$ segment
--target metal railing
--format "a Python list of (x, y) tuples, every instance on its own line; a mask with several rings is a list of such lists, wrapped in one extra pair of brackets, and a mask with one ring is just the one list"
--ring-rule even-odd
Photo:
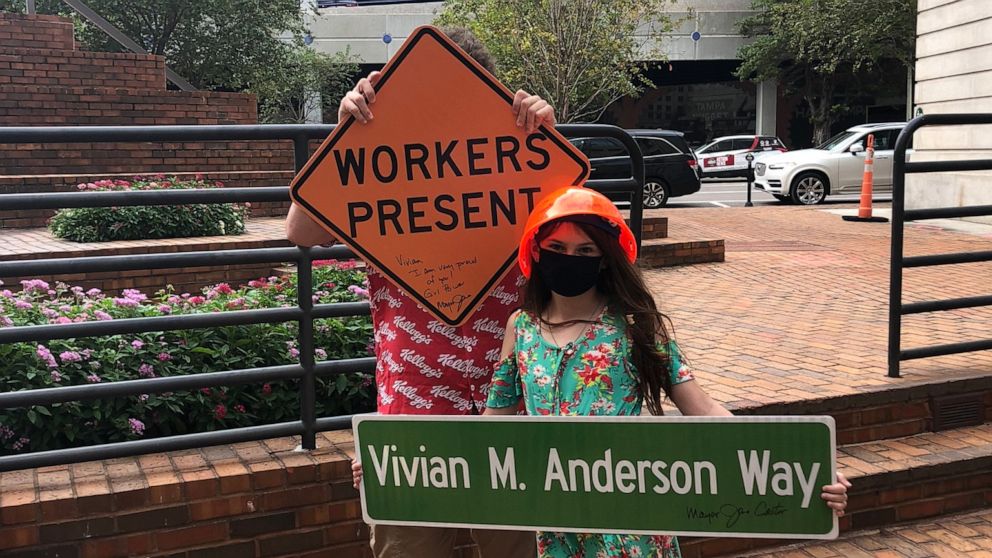
[(984, 216), (992, 216), (992, 205), (905, 210), (905, 177), (907, 173), (927, 173), (957, 171), (992, 170), (992, 159), (906, 162), (906, 151), (916, 130), (928, 126), (942, 126), (992, 124), (992, 114), (946, 114), (920, 116), (909, 122), (897, 139), (894, 153), (889, 311), (888, 376), (899, 377), (901, 361), (992, 349), (992, 338), (908, 349), (901, 349), (902, 316), (912, 314), (971, 308), (992, 305), (992, 295), (928, 301), (906, 304), (902, 303), (902, 282), (904, 269), (909, 268), (992, 261), (992, 250), (986, 251), (926, 255), (908, 257), (904, 256), (904, 225), (906, 221)]
[[(296, 262), (298, 275), (297, 306), (200, 314), (172, 315), (52, 325), (38, 325), (0, 328), (0, 344), (84, 337), (297, 321), (300, 363), (256, 368), (0, 393), (0, 409), (285, 380), (299, 380), (301, 418), (296, 421), (0, 457), (0, 472), (295, 435), (300, 435), (303, 449), (316, 449), (316, 432), (350, 428), (351, 416), (315, 417), (315, 380), (319, 377), (374, 371), (375, 363), (372, 356), (315, 363), (313, 319), (369, 315), (369, 303), (313, 304), (312, 262), (316, 259), (352, 259), (355, 255), (344, 246), (305, 248), (262, 248), (114, 256), (44, 259), (0, 263), (0, 277), (15, 277), (223, 265)], [(335, 127), (331, 125), (227, 125), (223, 126), (68, 127), (0, 128), (0, 144), (37, 143), (292, 140), (297, 173), (309, 158), (309, 140), (325, 138)], [(288, 187), (195, 189), (116, 192), (84, 192), (0, 195), (4, 210), (245, 202), (288, 202)], [(631, 222), (640, 246), (642, 211), (643, 158), (635, 141), (620, 128), (602, 125), (561, 125), (556, 128), (565, 135), (612, 137), (622, 142), (631, 154), (632, 179), (589, 181), (586, 185), (606, 193), (631, 193)]]

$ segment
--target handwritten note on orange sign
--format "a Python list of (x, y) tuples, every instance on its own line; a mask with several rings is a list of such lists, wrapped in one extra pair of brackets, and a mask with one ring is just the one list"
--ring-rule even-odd
[(560, 187), (581, 184), (589, 174), (588, 160), (553, 128), (543, 127), (529, 135), (517, 126), (511, 109), (513, 94), (434, 27), (426, 26), (416, 29), (385, 68), (377, 86), (372, 121), (364, 125), (349, 117), (327, 138), (293, 182), (290, 195), (295, 203), (444, 322), (455, 326), (465, 320), (514, 263), (515, 250), (528, 214), (539, 198)]

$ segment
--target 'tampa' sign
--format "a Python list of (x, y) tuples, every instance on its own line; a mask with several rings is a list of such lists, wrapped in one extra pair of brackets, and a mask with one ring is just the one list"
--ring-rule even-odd
[(462, 323), (514, 263), (516, 247), (528, 214), (540, 197), (561, 187), (581, 184), (590, 173), (587, 159), (553, 128), (543, 127), (529, 135), (517, 127), (511, 110), (513, 94), (433, 26), (424, 26), (416, 29), (385, 68), (377, 87), (373, 121), (363, 125), (349, 118), (335, 129), (292, 183), (291, 198), (307, 213), (450, 326)]

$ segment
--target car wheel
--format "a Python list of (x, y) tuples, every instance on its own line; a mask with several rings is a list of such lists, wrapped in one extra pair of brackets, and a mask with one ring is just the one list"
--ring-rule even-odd
[(650, 179), (644, 184), (643, 197), (643, 204), (645, 208), (653, 209), (661, 207), (666, 205), (670, 195), (668, 187), (664, 182)]
[(787, 195), (773, 194), (773, 197), (779, 201), (789, 203), (787, 202), (791, 202), (791, 197)]
[(791, 200), (795, 203), (805, 205), (815, 205), (823, 202), (826, 196), (827, 189), (827, 185), (823, 175), (813, 172), (807, 172), (799, 175), (793, 182), (791, 189)]

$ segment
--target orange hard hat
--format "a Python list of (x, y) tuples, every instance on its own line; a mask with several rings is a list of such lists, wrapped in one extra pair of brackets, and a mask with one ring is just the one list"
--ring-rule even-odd
[(530, 278), (532, 265), (531, 254), (538, 231), (545, 224), (558, 219), (584, 215), (601, 217), (608, 226), (615, 228), (619, 233), (618, 242), (629, 261), (633, 263), (638, 255), (635, 237), (617, 208), (606, 196), (592, 189), (581, 187), (567, 187), (556, 191), (541, 199), (536, 205), (527, 220), (518, 252), (518, 264), (524, 276)]

